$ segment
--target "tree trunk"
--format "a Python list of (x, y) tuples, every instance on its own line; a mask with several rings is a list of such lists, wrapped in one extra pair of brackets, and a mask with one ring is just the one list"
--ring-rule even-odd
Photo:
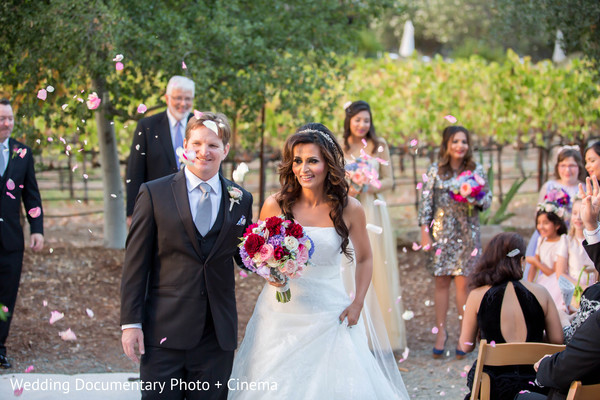
[(114, 127), (107, 118), (107, 111), (110, 100), (104, 77), (97, 77), (92, 80), (92, 84), (102, 101), (100, 106), (95, 112), (98, 134), (104, 190), (103, 194), (104, 212), (104, 246), (107, 248), (124, 249), (127, 233), (126, 225), (125, 198), (121, 179), (116, 137)]

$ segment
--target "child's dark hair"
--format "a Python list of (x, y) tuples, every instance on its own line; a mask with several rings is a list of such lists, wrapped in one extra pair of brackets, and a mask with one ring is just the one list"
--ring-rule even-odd
[(550, 222), (552, 222), (555, 226), (559, 226), (557, 233), (559, 235), (567, 234), (568, 230), (565, 221), (559, 216), (555, 213), (549, 211), (539, 210), (536, 215), (536, 219), (535, 221), (537, 226), (538, 219), (540, 215), (545, 214)]

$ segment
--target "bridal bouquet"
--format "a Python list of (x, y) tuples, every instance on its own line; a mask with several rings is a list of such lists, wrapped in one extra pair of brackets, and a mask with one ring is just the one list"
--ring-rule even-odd
[(367, 191), (369, 183), (370, 184), (377, 188), (381, 188), (381, 184), (377, 170), (374, 168), (366, 161), (361, 158), (356, 158), (355, 161), (346, 164), (345, 167), (346, 176), (358, 192)]
[(279, 302), (285, 303), (291, 300), (291, 293), (288, 280), (300, 277), (305, 267), (310, 264), (309, 260), (314, 251), (314, 244), (301, 225), (291, 220), (287, 220), (282, 217), (273, 216), (249, 226), (246, 231), (239, 246), (240, 255), (246, 267), (269, 281), (284, 284), (283, 288), (278, 286), (276, 297)]
[(452, 180), (449, 191), (452, 198), (458, 202), (468, 203), (468, 213), (471, 217), (473, 205), (482, 199), (486, 194), (483, 190), (485, 184), (485, 180), (477, 174), (469, 170), (467, 170), (462, 172), (459, 176)]

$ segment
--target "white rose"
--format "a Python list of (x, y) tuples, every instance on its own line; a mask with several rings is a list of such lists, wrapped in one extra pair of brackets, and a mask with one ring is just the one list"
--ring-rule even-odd
[(287, 249), (291, 251), (295, 251), (298, 249), (299, 243), (297, 239), (291, 236), (287, 236), (284, 240), (284, 244)]

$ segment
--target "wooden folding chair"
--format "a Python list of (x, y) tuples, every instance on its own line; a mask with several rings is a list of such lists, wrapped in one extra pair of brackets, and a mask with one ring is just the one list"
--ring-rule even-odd
[(567, 396), (567, 400), (595, 400), (600, 399), (600, 384), (586, 385), (582, 385), (581, 381), (574, 381), (571, 385)]
[(565, 349), (565, 345), (558, 345), (543, 343), (521, 342), (498, 344), (491, 345), (487, 343), (487, 340), (482, 339), (479, 344), (479, 350), (471, 395), (471, 400), (490, 400), (490, 378), (488, 374), (482, 371), (484, 366), (531, 365), (535, 363), (546, 354), (553, 354)]

